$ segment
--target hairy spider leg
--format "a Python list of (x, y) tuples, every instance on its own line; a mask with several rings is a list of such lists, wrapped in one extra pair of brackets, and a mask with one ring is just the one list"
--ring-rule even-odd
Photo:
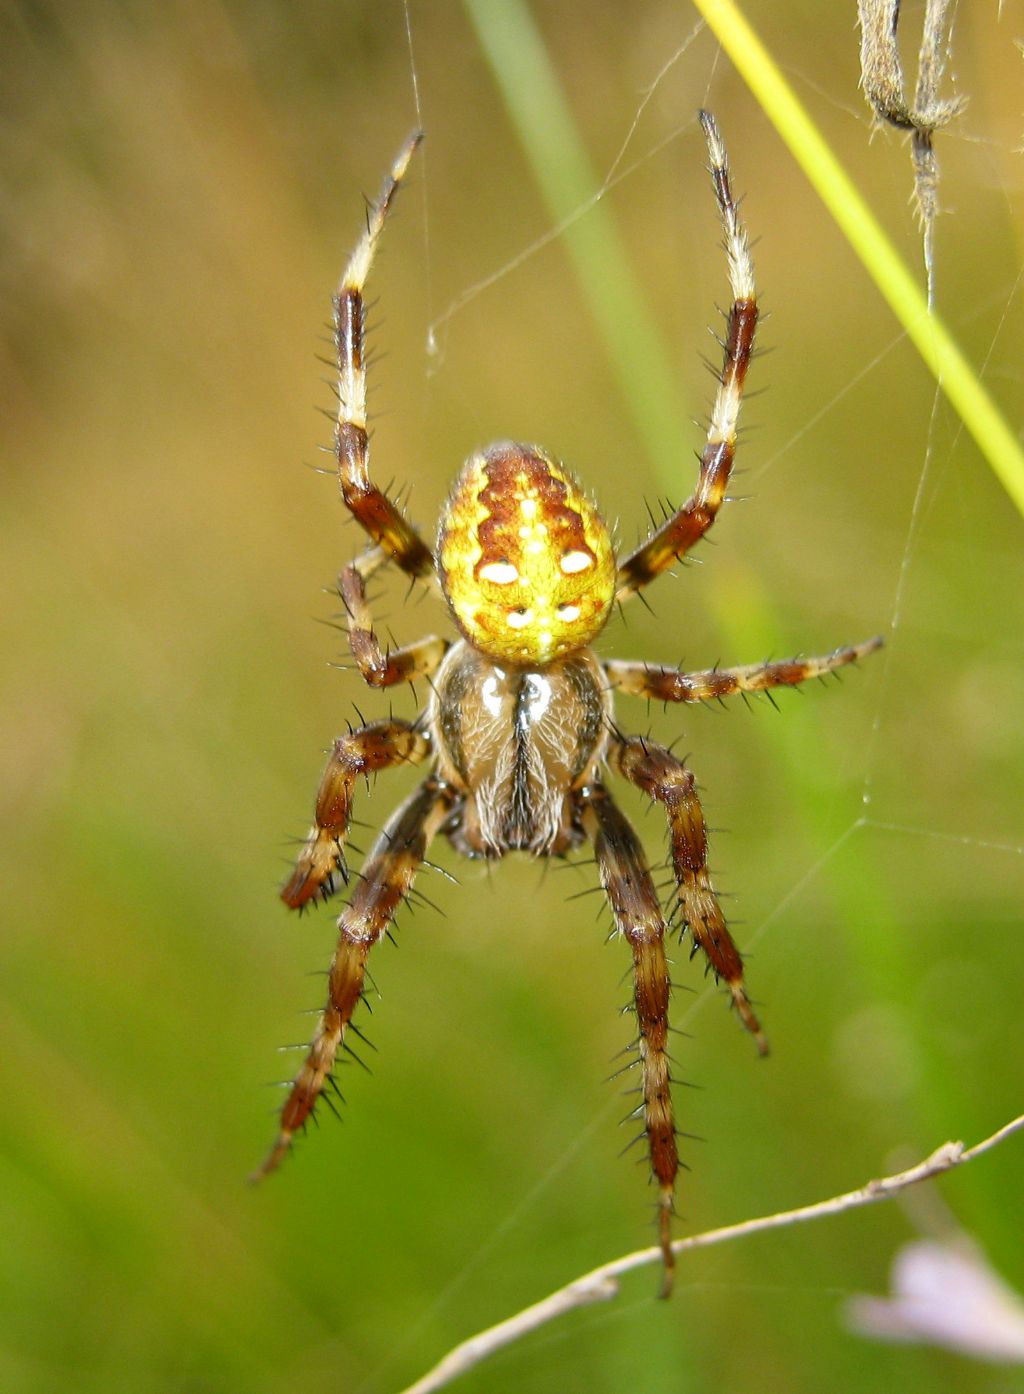
[(737, 693), (757, 693), (781, 686), (794, 686), (813, 678), (821, 678), (870, 654), (884, 645), (882, 637), (876, 636), (859, 644), (841, 647), (824, 656), (688, 672), (632, 661), (609, 660), (601, 663), (610, 683), (620, 693), (666, 702), (696, 703), (724, 697)]
[(729, 932), (707, 866), (707, 833), (693, 773), (665, 748), (634, 736), (614, 739), (607, 756), (612, 767), (665, 808), (669, 826), (671, 857), (677, 887), (678, 901), (685, 924), (718, 979), (725, 980), (742, 1023), (755, 1038), (760, 1055), (768, 1054), (768, 1043), (744, 988), (742, 958)]
[(668, 1052), (670, 977), (665, 951), (666, 923), (643, 849), (631, 826), (602, 785), (584, 791), (583, 824), (593, 843), (602, 883), (619, 931), (628, 941), (633, 954), (634, 998), (641, 1079), (642, 1110), (651, 1170), (659, 1188), (658, 1227), (664, 1270), (661, 1297), (669, 1297), (673, 1285), (675, 1261), (671, 1243), (671, 1222), (674, 1211), (674, 1187), (679, 1165), (671, 1090), (670, 1062)]
[(409, 645), (392, 650), (383, 650), (374, 630), (372, 615), (366, 596), (366, 582), (389, 557), (383, 549), (376, 546), (345, 567), (339, 575), (338, 591), (347, 612), (350, 649), (364, 680), (371, 687), (382, 688), (428, 675), (437, 669), (450, 645), (448, 641), (436, 635), (427, 636)]
[(317, 895), (329, 895), (336, 871), (348, 880), (344, 849), (352, 814), (357, 779), (401, 763), (419, 764), (432, 753), (429, 736), (409, 722), (396, 718), (371, 723), (336, 740), (322, 778), (316, 801), (314, 823), (291, 876), (281, 891), (281, 897), (290, 908), (300, 908)]
[(723, 364), (701, 459), (696, 487), (690, 499), (619, 566), (617, 598), (621, 603), (683, 557), (709, 530), (724, 500), (735, 456), (737, 424), (746, 374), (753, 349), (758, 313), (752, 260), (747, 235), (731, 191), (726, 149), (711, 114), (702, 111), (699, 117), (708, 143), (711, 175), (724, 229), (729, 278), (733, 302), (729, 312)]
[(338, 920), (339, 939), (328, 974), (328, 997), (307, 1056), (282, 1109), (278, 1135), (267, 1158), (251, 1179), (256, 1182), (275, 1170), (289, 1150), (294, 1133), (305, 1124), (330, 1080), (336, 1056), (364, 988), (365, 967), (370, 951), (388, 929), (403, 899), (407, 896), (430, 843), (450, 811), (453, 793), (434, 778), (427, 778), (388, 821), (374, 845), (348, 903)]
[(364, 288), (388, 211), (423, 134), (419, 130), (411, 135), (398, 155), (377, 200), (368, 208), (366, 230), (351, 256), (333, 300), (335, 341), (338, 367), (338, 412), (335, 433), (335, 448), (342, 499), (362, 527), (402, 570), (417, 578), (434, 573), (433, 553), (391, 500), (370, 481), (366, 393)]

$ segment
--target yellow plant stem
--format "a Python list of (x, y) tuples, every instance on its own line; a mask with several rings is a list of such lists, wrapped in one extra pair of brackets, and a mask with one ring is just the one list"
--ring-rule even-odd
[(733, 0), (693, 0), (849, 242), (1017, 508), (1024, 516), (1024, 451), (945, 325), (928, 307), (926, 297), (770, 55)]

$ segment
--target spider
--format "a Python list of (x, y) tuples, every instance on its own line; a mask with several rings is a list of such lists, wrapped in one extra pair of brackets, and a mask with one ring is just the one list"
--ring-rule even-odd
[[(374, 544), (340, 572), (339, 583), (352, 655), (366, 683), (379, 689), (425, 677), (431, 688), (428, 706), (413, 722), (392, 716), (366, 724), (335, 740), (317, 796), (314, 825), (280, 896), (291, 909), (332, 893), (336, 876), (350, 882), (344, 853), (357, 780), (396, 765), (430, 763), (430, 773), (384, 825), (340, 915), (326, 1001), (311, 1044), (281, 1112), (277, 1137), (255, 1180), (275, 1170), (332, 1082), (332, 1069), (364, 990), (369, 952), (387, 931), (436, 835), (443, 834), (468, 858), (499, 858), (515, 850), (541, 857), (562, 856), (589, 839), (617, 929), (632, 951), (641, 1117), (658, 1198), (658, 1232), (667, 1296), (674, 1271), (671, 1226), (678, 1161), (668, 1049), (670, 977), (665, 942), (676, 922), (728, 990), (739, 1017), (764, 1055), (768, 1045), (745, 988), (742, 959), (727, 928), (708, 870), (706, 829), (693, 773), (665, 747), (621, 732), (613, 720), (614, 692), (666, 702), (695, 702), (792, 685), (836, 671), (879, 647), (879, 638), (813, 658), (687, 673), (636, 661), (599, 660), (590, 648), (612, 611), (687, 554), (711, 527), (725, 498), (735, 453), (737, 421), (758, 315), (751, 254), (731, 188), (725, 148), (712, 115), (701, 111), (732, 293), (720, 376), (695, 490), (639, 547), (617, 562), (607, 524), (565, 468), (539, 447), (503, 440), (469, 456), (441, 514), (436, 549), (426, 544), (393, 501), (370, 481), (364, 355), (364, 287), (389, 209), (423, 133), (410, 136), (390, 171), (333, 299), (339, 408), (334, 443), (342, 499)], [(460, 637), (453, 643), (434, 635), (393, 651), (380, 646), (367, 602), (367, 581), (390, 561), (415, 581), (436, 578)], [(605, 785), (606, 767), (627, 779), (665, 809), (675, 886), (670, 912), (664, 912), (640, 841)]]

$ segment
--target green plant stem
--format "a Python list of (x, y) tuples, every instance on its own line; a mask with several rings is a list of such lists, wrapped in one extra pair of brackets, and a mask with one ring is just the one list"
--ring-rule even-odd
[(562, 237), (588, 306), (622, 388), (636, 434), (665, 478), (678, 479), (679, 462), (690, 453), (677, 407), (678, 388), (671, 370), (671, 356), (647, 308), (609, 208), (600, 201), (600, 183), (590, 162), (541, 35), (524, 0), (465, 0), (465, 6), (541, 191), (550, 217), (559, 224), (590, 203), (584, 216), (567, 223)]

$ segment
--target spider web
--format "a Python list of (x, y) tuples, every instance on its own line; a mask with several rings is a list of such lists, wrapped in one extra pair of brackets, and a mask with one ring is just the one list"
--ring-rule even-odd
[[(298, 1147), (288, 1175), (254, 1193), (241, 1180), (270, 1139), (275, 1046), (305, 1037), (334, 935), (330, 913), (289, 922), (274, 885), (310, 810), (321, 746), (390, 703), (324, 666), (345, 644), (307, 621), (338, 606), (314, 594), (361, 545), (326, 479), (301, 469), (327, 435), (311, 349), (361, 208), (414, 122), (428, 131), (370, 281), (374, 478), (406, 496), (426, 535), (464, 453), (501, 436), (539, 441), (575, 469), (630, 546), (660, 502), (686, 494), (711, 389), (700, 360), (727, 284), (695, 108), (709, 105), (727, 141), (767, 310), (744, 410), (735, 495), (695, 560), (607, 626), (600, 653), (696, 668), (815, 652), (882, 631), (887, 648), (832, 688), (722, 709), (617, 707), (622, 728), (685, 744), (713, 830), (713, 866), (775, 1053), (760, 1063), (716, 992), (677, 949), (673, 1014), (683, 1084), (675, 1091), (687, 1171), (680, 1177), (679, 1235), (834, 1194), (948, 1137), (981, 1138), (1021, 1109), (1019, 986), (1024, 970), (1021, 521), (714, 40), (676, 0), (530, 5), (544, 58), (594, 169), (556, 208), (520, 147), (464, 3), (116, 5), (42, 2), (5, 9), (3, 288), (5, 651), (5, 901), (0, 1006), (4, 1017), (0, 1386), (391, 1391), (465, 1336), (651, 1237), (644, 1164), (619, 1159), (625, 1103), (607, 1076), (628, 1037), (626, 963), (583, 853), (569, 870), (516, 857), (484, 869), (439, 846), (430, 855), (462, 884), (427, 873), (417, 883), (448, 919), (415, 901), (370, 967), (386, 998), (365, 1026), (379, 1053), (339, 1078), (351, 1106)], [(720, 1388), (808, 1388), (852, 1367), (836, 1327), (835, 1290), (878, 1287), (907, 1227), (877, 1212), (688, 1259), (675, 1305), (656, 1304), (650, 1271), (615, 1306), (575, 1316), (494, 1363), (476, 1388), (578, 1388)], [(970, 106), (935, 142), (941, 166), (937, 306), (1015, 429), (1022, 401), (1020, 11), (990, 4), (958, 16), (949, 84)], [(858, 94), (853, 7), (747, 0), (744, 6), (911, 267), (920, 265), (908, 153), (896, 132), (872, 133)], [(946, 1182), (959, 1216), (1017, 1287), (1024, 1281), (1005, 1198), (1019, 1189), (1009, 1148)], [(401, 643), (447, 624), (439, 606), (397, 582), (376, 609)], [(417, 774), (397, 771), (360, 794), (354, 842), (364, 848)], [(833, 1345), (780, 1385), (768, 1378), (814, 1324)], [(614, 783), (653, 860), (663, 847), (663, 820)], [(609, 226), (616, 240), (597, 294), (574, 268)], [(863, 1386), (911, 1389), (855, 1349)]]
[[(929, 704), (930, 692), (946, 693), (949, 682), (961, 682), (966, 700), (983, 726), (979, 698), (988, 690), (987, 673), (996, 689), (984, 704), (989, 716), (1007, 694), (1005, 684), (1016, 672), (1020, 657), (1019, 637), (997, 620), (988, 605), (986, 575), (990, 575), (999, 598), (1023, 591), (1019, 547), (1019, 521), (985, 474), (983, 464), (946, 406), (940, 388), (920, 384), (923, 369), (910, 392), (893, 403), (893, 415), (880, 423), (868, 416), (858, 432), (863, 451), (892, 449), (886, 442), (899, 436), (899, 496), (886, 500), (885, 554), (869, 559), (871, 570), (886, 572), (888, 595), (884, 610), (886, 650), (875, 671), (847, 685), (839, 700), (866, 708), (867, 716), (844, 799), (845, 817), (831, 819), (833, 833), (802, 853), (792, 853), (774, 897), (739, 934), (747, 953), (757, 950), (756, 967), (764, 964), (766, 947), (785, 956), (787, 943), (780, 930), (851, 851), (863, 867), (874, 854), (888, 864), (906, 862), (909, 883), (901, 888), (908, 902), (915, 898), (914, 878), (935, 875), (937, 863), (946, 863), (940, 873), (971, 902), (971, 884), (981, 878), (990, 889), (1001, 887), (1020, 898), (1024, 852), (1019, 819), (1013, 816), (1012, 802), (996, 800), (993, 807), (971, 801), (964, 817), (955, 777), (949, 780), (947, 801), (936, 799), (934, 790), (910, 797), (894, 763), (904, 731), (915, 722), (908, 704), (925, 702), (917, 715), (929, 725), (936, 712)], [(619, 143), (601, 181), (588, 198), (506, 256), (435, 305), (431, 265), (438, 257), (430, 209), (437, 206), (438, 192), (428, 172), (422, 180), (422, 236), (429, 288), (426, 373), (433, 380), (449, 374), (448, 351), (473, 311), (516, 284), (533, 259), (547, 255), (573, 227), (621, 187), (628, 198), (631, 182), (654, 169), (662, 179), (678, 178), (680, 138), (693, 134), (693, 120), (672, 121), (673, 98), (665, 90), (672, 84), (689, 82), (689, 103), (674, 108), (688, 113), (700, 100), (721, 115), (739, 187), (750, 193), (749, 223), (762, 244), (773, 236), (770, 184), (763, 174), (752, 180), (743, 124), (719, 112), (723, 102), (736, 103), (732, 83), (726, 95), (721, 62), (712, 38), (698, 24), (675, 45), (665, 44), (670, 56), (653, 70), (653, 77), (638, 100)], [(882, 330), (871, 347), (853, 358), (852, 370), (842, 384), (815, 388), (813, 397), (803, 402), (799, 424), (767, 453), (748, 438), (740, 449), (740, 490), (761, 496), (774, 475), (781, 472), (789, 477), (788, 489), (798, 488), (794, 471), (810, 471), (830, 432), (849, 428), (845, 423), (861, 402), (873, 399), (898, 358), (904, 363), (911, 355), (903, 334), (883, 332), (890, 320), (880, 301), (872, 305), (873, 317)], [(551, 1196), (584, 1153), (606, 1139), (609, 1116), (617, 1100), (601, 1105), (568, 1147), (524, 1183), (522, 1192), (496, 1220), (488, 1238), (443, 1284), (432, 1307), (413, 1322), (389, 1357), (358, 1389), (358, 1394), (372, 1394), (387, 1387), (403, 1355), (423, 1332), (457, 1307), (459, 1295), (494, 1262), (504, 1239)], [(1020, 303), (1021, 279), (1006, 274), (990, 276), (980, 295), (954, 282), (952, 266), (943, 261), (942, 246), (947, 221), (940, 224), (937, 266), (939, 308), (949, 314), (955, 330), (971, 341), (982, 379), (1003, 387), (1021, 382), (1007, 329)], [(852, 1013), (838, 1034), (837, 1051), (850, 1069), (865, 1034), (880, 1030), (885, 1038), (875, 1064), (901, 1081), (894, 1091), (912, 1093), (917, 1072), (912, 1062), (914, 1047), (899, 1024), (899, 1008), (879, 1002)], [(935, 612), (927, 601), (927, 587), (939, 581), (944, 556), (952, 558), (951, 566), (973, 586), (980, 628), (965, 654), (963, 629), (959, 620), (928, 634), (936, 626)], [(854, 105), (848, 91), (842, 99), (823, 87), (817, 74), (800, 68), (791, 74), (806, 101), (841, 128), (848, 146), (858, 143), (868, 152), (872, 135), (868, 113)], [(1020, 769), (1021, 742), (1010, 718), (974, 737), (985, 763)], [(418, 67), (412, 6), (405, 0), (404, 17), (409, 69), (418, 124), (431, 129), (431, 88)], [(992, 955), (991, 944), (976, 945), (976, 980), (970, 984), (975, 1001), (991, 986), (998, 954)], [(909, 164), (901, 161), (898, 141), (888, 140), (869, 149), (870, 158), (886, 161), (892, 181), (909, 180)], [(717, 992), (706, 986), (690, 1003), (676, 997), (675, 1021), (686, 1030)], [(956, 745), (955, 732), (938, 729), (950, 713), (944, 703), (926, 743), (934, 742), (936, 761)], [(943, 142), (943, 158), (957, 143), (985, 145), (992, 138), (967, 122), (966, 129)], [(687, 712), (687, 738), (698, 744), (723, 737), (721, 726), (699, 731)], [(863, 1081), (850, 1086), (866, 1101), (884, 1099), (888, 1088)], [(626, 1306), (589, 1318), (583, 1331), (621, 1320)], [(747, 421), (776, 410), (770, 398), (755, 405), (748, 401), (744, 414)], [(719, 523), (715, 540), (721, 544), (736, 521), (734, 507)], [(694, 140), (683, 143), (690, 177), (699, 167)], [(1005, 531), (993, 537), (989, 519), (1000, 511), (1006, 515)], [(914, 674), (923, 646), (928, 652), (928, 670), (922, 682)], [(898, 979), (891, 985), (893, 1002), (913, 988)], [(955, 205), (954, 172), (939, 194)], [(773, 376), (763, 363), (754, 367), (759, 384)], [(554, 1333), (532, 1349), (559, 1344), (565, 1337)], [(876, 500), (880, 500), (878, 470), (868, 469)], [(772, 347), (777, 339), (770, 320), (763, 337)], [(949, 529), (951, 498), (961, 526)], [(899, 974), (901, 954), (891, 954), (888, 967)], [(744, 653), (727, 657), (725, 661), (750, 661), (756, 654)], [(988, 934), (995, 936), (1000, 922), (997, 913), (989, 921)], [(731, 1079), (730, 1088), (748, 1089), (750, 1081)], [(1002, 1030), (1008, 1030), (1007, 1002), (1002, 1000)], [(748, 882), (743, 896), (749, 903), (756, 895)], [(949, 272), (949, 300), (944, 307), (944, 281)], [(908, 767), (920, 758), (920, 751), (907, 753)], [(964, 171), (964, 159), (952, 159), (954, 171)], [(655, 661), (673, 661), (678, 655), (660, 653)], [(835, 715), (832, 705), (820, 717), (827, 722)], [(863, 636), (859, 633), (836, 635), (842, 641)], [(750, 507), (771, 507), (759, 496)], [(947, 962), (942, 970), (947, 978), (956, 969)], [(892, 1145), (909, 1140), (903, 1134), (892, 1137)], [(913, 232), (904, 229), (912, 256)], [(785, 497), (776, 492), (773, 500), (785, 507)], [(1019, 605), (1010, 603), (1009, 612), (1019, 617)], [(939, 987), (932, 983), (932, 997), (940, 997)], [(805, 544), (812, 551), (816, 542), (812, 535)], [(945, 668), (932, 667), (936, 654)], [(918, 943), (915, 949), (927, 952), (927, 942)], [(770, 295), (770, 308), (777, 307), (777, 296)], [(466, 323), (465, 334), (473, 334), (475, 326)], [(917, 460), (908, 475), (906, 460)], [(766, 519), (761, 526), (771, 528), (778, 524)], [(875, 946), (884, 938), (872, 931)], [(920, 856), (922, 845), (934, 855)], [(997, 892), (989, 903), (989, 910), (1000, 897)], [(712, 559), (716, 566), (723, 564), (720, 555)], [(658, 599), (651, 600), (656, 610), (662, 609)], [(724, 799), (716, 798), (713, 806), (720, 808)], [(841, 335), (846, 331), (837, 323), (835, 332)], [(808, 597), (809, 610), (817, 596)]]

